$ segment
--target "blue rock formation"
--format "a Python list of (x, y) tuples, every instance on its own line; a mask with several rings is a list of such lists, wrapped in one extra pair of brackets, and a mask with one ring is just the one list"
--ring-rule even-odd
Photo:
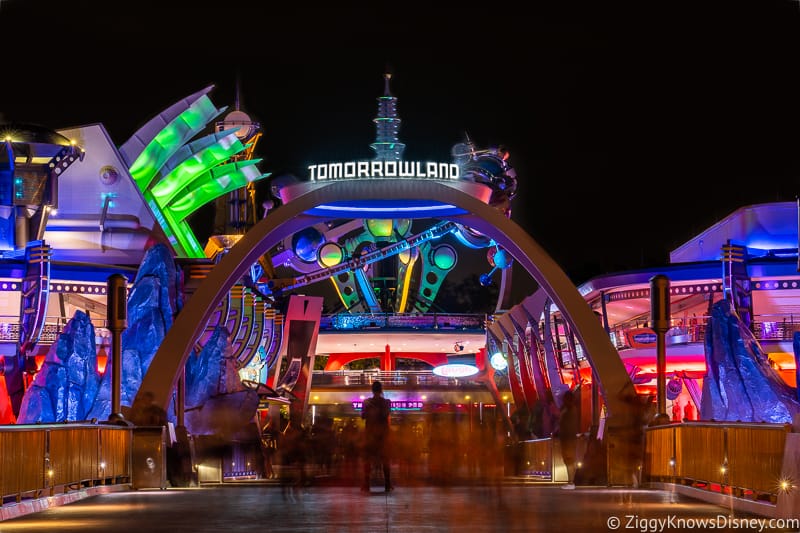
[(100, 377), (96, 370), (97, 364), (94, 328), (88, 315), (81, 311), (77, 311), (65, 327), (64, 331), (50, 348), (41, 369), (35, 376), (31, 385), (24, 394), (17, 419), (18, 424), (62, 422), (85, 420), (92, 417), (88, 413), (88, 409), (96, 399), (100, 382)]
[[(106, 370), (102, 377), (97, 373), (95, 330), (88, 315), (78, 311), (48, 353), (40, 371), (23, 397), (18, 423), (47, 423), (96, 419), (104, 422), (111, 414), (112, 361), (110, 355)], [(121, 334), (122, 379), (120, 397), (123, 414), (127, 415), (152, 360), (183, 304), (181, 276), (167, 247), (160, 244), (148, 250), (134, 280), (127, 304), (127, 327)], [(242, 385), (231, 349), (228, 330), (218, 326), (200, 353), (189, 357), (186, 366), (185, 426), (192, 435), (214, 435), (233, 437), (253, 420), (258, 406), (258, 394)], [(168, 410), (168, 420), (175, 423), (177, 419), (173, 401)]]
[[(110, 357), (103, 377), (96, 372), (95, 330), (87, 314), (78, 311), (48, 353), (41, 368), (23, 397), (17, 423), (46, 423), (94, 419), (107, 420), (111, 412), (112, 361)], [(182, 295), (180, 290), (180, 277), (169, 249), (162, 243), (148, 250), (137, 273), (127, 304), (128, 328), (121, 334), (122, 381), (120, 394), (123, 407), (131, 404), (154, 355), (182, 305)]]
[[(120, 394), (122, 406), (131, 406), (144, 376), (152, 360), (183, 304), (180, 275), (176, 268), (172, 254), (164, 244), (158, 244), (149, 249), (142, 261), (130, 291), (127, 306), (127, 327), (121, 335), (122, 380)], [(102, 382), (98, 397), (90, 412), (91, 417), (106, 421), (111, 413), (112, 361), (110, 357)], [(122, 409), (126, 414), (127, 408)]]
[(258, 405), (259, 399), (256, 392), (243, 386), (236, 367), (236, 361), (231, 352), (229, 338), (230, 334), (225, 327), (217, 327), (199, 354), (190, 355), (185, 366), (186, 397), (185, 402), (185, 426), (192, 435), (216, 435), (225, 438), (233, 438), (254, 419)]
[(707, 374), (704, 380), (700, 412), (702, 420), (783, 423), (791, 423), (793, 416), (800, 412), (800, 404), (792, 388), (786, 384), (772, 367), (753, 334), (739, 318), (729, 301), (723, 300), (713, 304), (705, 339)]

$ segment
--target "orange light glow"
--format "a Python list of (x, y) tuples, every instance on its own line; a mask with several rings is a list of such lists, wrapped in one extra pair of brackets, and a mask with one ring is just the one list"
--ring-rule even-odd
[(97, 370), (100, 375), (104, 375), (107, 365), (108, 360), (108, 356), (103, 345), (101, 345), (97, 353)]

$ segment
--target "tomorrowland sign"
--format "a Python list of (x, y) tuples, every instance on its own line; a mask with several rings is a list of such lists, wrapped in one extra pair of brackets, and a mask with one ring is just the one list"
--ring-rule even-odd
[(426, 179), (453, 180), (460, 179), (460, 165), (449, 163), (401, 161), (377, 161), (365, 161), (330, 163), (313, 165), (308, 166), (311, 181), (350, 179), (372, 179), (395, 178)]

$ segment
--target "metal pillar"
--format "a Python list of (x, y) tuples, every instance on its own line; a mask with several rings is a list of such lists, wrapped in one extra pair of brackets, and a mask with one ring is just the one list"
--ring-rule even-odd
[(665, 335), (670, 326), (670, 312), (669, 279), (663, 275), (656, 275), (650, 279), (651, 291), (651, 314), (652, 328), (656, 332), (657, 344), (657, 412), (651, 424), (655, 425), (670, 424), (670, 418), (666, 412), (666, 354)]
[(109, 416), (109, 421), (123, 421), (124, 417), (121, 411), (121, 334), (127, 327), (127, 278), (121, 274), (112, 274), (107, 281), (107, 325), (112, 334), (112, 399), (111, 412)]

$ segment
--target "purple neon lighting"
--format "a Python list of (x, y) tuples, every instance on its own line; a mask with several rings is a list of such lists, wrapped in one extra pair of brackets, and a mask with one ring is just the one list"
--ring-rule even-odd
[(384, 212), (390, 209), (396, 212), (440, 211), (441, 210), (461, 210), (458, 207), (447, 204), (442, 204), (422, 206), (404, 207), (393, 206), (391, 207), (359, 207), (351, 205), (336, 205), (322, 204), (315, 209), (323, 209), (332, 211), (363, 212)]

